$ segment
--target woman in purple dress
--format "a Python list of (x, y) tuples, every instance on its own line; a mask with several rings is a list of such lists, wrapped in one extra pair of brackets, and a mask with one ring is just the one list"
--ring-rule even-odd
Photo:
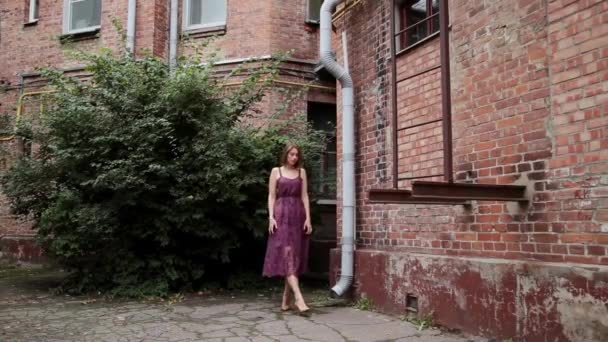
[(269, 235), (263, 271), (263, 275), (269, 277), (285, 277), (285, 283), (281, 307), (283, 311), (289, 310), (293, 294), (294, 303), (297, 310), (301, 315), (310, 315), (310, 310), (301, 294), (298, 276), (307, 270), (309, 236), (312, 231), (306, 172), (302, 167), (302, 158), (300, 148), (294, 144), (288, 144), (283, 151), (281, 158), (281, 166), (272, 170), (269, 181), (269, 195), (268, 199), (269, 221)]

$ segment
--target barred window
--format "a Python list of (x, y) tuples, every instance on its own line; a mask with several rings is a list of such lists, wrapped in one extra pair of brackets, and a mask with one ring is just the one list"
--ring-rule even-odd
[(439, 32), (439, 0), (402, 0), (397, 2), (399, 7), (397, 13), (398, 17), (396, 21), (398, 24), (397, 29), (400, 33), (398, 39), (398, 50), (402, 50), (415, 45), (438, 32)]

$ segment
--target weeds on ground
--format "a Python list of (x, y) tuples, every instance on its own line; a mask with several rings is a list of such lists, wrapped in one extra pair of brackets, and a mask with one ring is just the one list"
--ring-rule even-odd
[(364, 311), (370, 311), (374, 309), (374, 305), (372, 300), (366, 297), (361, 297), (363, 298), (358, 299), (353, 306), (355, 308)]
[(401, 321), (405, 321), (417, 326), (419, 331), (423, 330), (428, 328), (435, 327), (435, 325), (433, 317), (433, 312), (430, 313), (421, 317), (416, 316), (418, 315), (412, 314), (407, 314), (400, 316)]

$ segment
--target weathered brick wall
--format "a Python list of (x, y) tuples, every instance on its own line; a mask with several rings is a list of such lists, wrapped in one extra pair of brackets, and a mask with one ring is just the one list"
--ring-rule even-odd
[[(274, 0), (262, 1), (229, 1), (228, 10), (225, 29), (213, 30), (206, 32), (196, 31), (184, 32), (185, 35), (189, 35), (193, 43), (201, 42), (206, 39), (212, 39), (213, 43), (209, 45), (207, 51), (216, 51), (221, 59), (233, 59), (264, 56), (279, 52), (285, 52), (293, 50), (291, 57), (310, 60), (316, 60), (318, 47), (318, 26), (306, 23), (307, 0), (292, 0), (288, 1)], [(182, 43), (180, 53), (187, 54), (194, 53), (194, 49)], [(180, 28), (182, 12), (180, 2)]]
[[(380, 221), (390, 214), (386, 205), (369, 205), (367, 201), (366, 190), (372, 187), (381, 187), (391, 180), (391, 129), (389, 125), (391, 117), (390, 110), (390, 45), (387, 40), (390, 32), (389, 19), (390, 8), (387, 2), (363, 1), (353, 7), (334, 22), (338, 34), (334, 35), (333, 44), (340, 65), (344, 59), (340, 32), (346, 29), (349, 54), (349, 63), (355, 87), (355, 121), (357, 161), (355, 167), (357, 191), (356, 195), (357, 215), (356, 219), (358, 244), (369, 245), (372, 240), (380, 243), (387, 232), (383, 229), (377, 229)], [(340, 129), (342, 122), (340, 97), (338, 94), (337, 140), (338, 159), (337, 196), (338, 205), (337, 214), (338, 239), (341, 235), (341, 181), (342, 169), (340, 159), (342, 147), (342, 133)]]
[(440, 69), (429, 70), (440, 65), (439, 54), (439, 41), (435, 39), (423, 46), (404, 51), (397, 58), (397, 75), (398, 147), (398, 167), (399, 187), (409, 188), (413, 179), (436, 180), (441, 180), (443, 173), (443, 146), (441, 122), (435, 121), (442, 118), (441, 103), (441, 76)]
[[(528, 185), (532, 203), (526, 208), (515, 203), (475, 202), (470, 208), (459, 206), (387, 205), (367, 203), (367, 193), (370, 188), (391, 188), (391, 128), (389, 62), (389, 1), (378, 2), (364, 1), (335, 23), (339, 33), (345, 29), (351, 37), (350, 60), (357, 96), (357, 239), (359, 247), (404, 250), (424, 253), (597, 264), (607, 264), (608, 227), (606, 206), (608, 198), (608, 156), (605, 149), (608, 126), (608, 89), (606, 83), (608, 72), (608, 4), (604, 1), (449, 1), (452, 30), (450, 38), (455, 177), (460, 182), (466, 182)], [(440, 123), (399, 132), (399, 175), (404, 177), (442, 173)], [(438, 69), (400, 83), (398, 91), (398, 127), (402, 128), (440, 115), (440, 78)], [(438, 37), (398, 56), (398, 80), (438, 63)], [(408, 186), (408, 181), (401, 181), (400, 187)]]
[[(203, 33), (199, 32), (191, 37), (193, 44), (202, 43), (204, 38), (217, 33), (216, 41), (206, 50), (219, 49), (219, 60), (267, 56), (276, 52), (294, 49), (293, 58), (298, 59), (281, 66), (279, 82), (274, 87), (256, 107), (250, 119), (260, 125), (265, 123), (276, 114), (276, 120), (283, 121), (296, 114), (306, 114), (308, 101), (335, 101), (334, 93), (330, 88), (334, 86), (333, 82), (325, 83), (315, 81), (314, 69), (318, 46), (318, 26), (305, 24), (307, 0), (279, 1), (229, 0), (226, 30)], [(14, 116), (19, 95), (41, 90), (45, 84), (37, 75), (26, 75), (22, 84), (19, 75), (35, 73), (35, 67), (46, 66), (63, 69), (78, 67), (79, 63), (68, 59), (64, 54), (58, 38), (62, 34), (63, 0), (41, 1), (38, 24), (23, 26), (27, 19), (27, 1), (0, 0), (0, 110), (0, 114), (7, 113)], [(138, 0), (137, 6), (135, 51), (145, 50), (161, 58), (168, 58), (169, 14), (168, 0)], [(111, 21), (116, 17), (126, 30), (128, 0), (103, 0), (100, 36), (74, 42), (74, 49), (93, 51), (105, 46), (117, 51), (124, 45)], [(7, 204), (0, 202), (0, 237), (10, 234), (23, 234), (32, 233), (28, 224), (18, 221), (9, 214)], [(240, 66), (240, 62), (225, 64), (217, 68), (218, 73), (227, 73)], [(196, 50), (182, 42), (178, 48), (178, 55), (192, 55)], [(7, 150), (14, 150), (14, 141), (2, 143)], [(180, 6), (178, 28), (182, 35), (182, 10)], [(242, 78), (235, 77), (226, 82), (238, 83)], [(31, 111), (26, 103), (25, 115), (30, 115)], [(305, 84), (314, 85), (308, 90), (304, 89)], [(5, 164), (10, 165), (10, 156)]]
[[(2, 20), (0, 20), (0, 79), (2, 83), (0, 90), (0, 114), (7, 114), (13, 116), (16, 112), (17, 100), (20, 94), (39, 91), (44, 84), (40, 82), (35, 75), (37, 67), (45, 67), (49, 66), (64, 69), (77, 67), (81, 64), (67, 57), (59, 40), (62, 34), (63, 16), (63, 0), (40, 1), (39, 20), (35, 25), (24, 25), (27, 21), (27, 5), (29, 1), (2, 0), (0, 6)], [(74, 42), (73, 48), (92, 51), (104, 47), (108, 47), (116, 50), (122, 45), (119, 36), (112, 23), (113, 18), (117, 18), (125, 27), (126, 23), (127, 1), (121, 0), (105, 0), (102, 5), (101, 30), (99, 37)], [(0, 237), (6, 235), (23, 235), (32, 234), (29, 223), (14, 218), (8, 211), (8, 206), (3, 197), (0, 203)], [(151, 4), (146, 2), (138, 16), (139, 24), (138, 28), (143, 29), (145, 15), (149, 12), (146, 7)], [(0, 145), (5, 150), (10, 152), (15, 150), (15, 140), (3, 141)], [(23, 115), (27, 115), (32, 113), (29, 103), (31, 96), (25, 103)], [(9, 166), (11, 160), (10, 155), (2, 165)], [(33, 74), (24, 78), (22, 84), (19, 76), (25, 74)]]
[(169, 2), (165, 0), (146, 0), (144, 1), (138, 1), (136, 24), (135, 50), (145, 49), (150, 52), (155, 56), (166, 58), (168, 57), (169, 22), (168, 9)]
[(547, 57), (550, 76), (551, 106), (550, 138), (552, 145), (552, 158), (548, 161), (547, 176), (542, 190), (537, 193), (539, 203), (547, 212), (546, 222), (557, 219), (556, 223), (551, 223), (551, 231), (559, 234), (559, 245), (552, 241), (552, 253), (566, 254), (564, 243), (568, 245), (566, 261), (598, 261), (608, 265), (607, 249), (608, 244), (608, 3), (604, 1), (562, 1), (549, 1), (548, 8), (548, 44)]
[(288, 1), (282, 0), (271, 0), (272, 6), (272, 13), (270, 17), (272, 34), (271, 45), (272, 50), (287, 51), (294, 50), (293, 57), (302, 59), (315, 60), (318, 58), (318, 25), (305, 23), (307, 10), (307, 0), (292, 0)]

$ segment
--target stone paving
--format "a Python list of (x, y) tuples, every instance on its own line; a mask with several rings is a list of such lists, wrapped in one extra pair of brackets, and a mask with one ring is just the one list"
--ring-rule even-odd
[(325, 341), (329, 342), (348, 341), (386, 341), (441, 342), (488, 341), (481, 338), (450, 334), (437, 329), (418, 330), (416, 326), (394, 317), (347, 307), (315, 307), (313, 315), (309, 318), (301, 317), (291, 312), (282, 313), (278, 307), (278, 299), (267, 295), (200, 296), (193, 294), (176, 303), (135, 301), (131, 302), (49, 295), (47, 289), (49, 284), (43, 276), (34, 279), (3, 277), (0, 272), (0, 341), (226, 341)]

